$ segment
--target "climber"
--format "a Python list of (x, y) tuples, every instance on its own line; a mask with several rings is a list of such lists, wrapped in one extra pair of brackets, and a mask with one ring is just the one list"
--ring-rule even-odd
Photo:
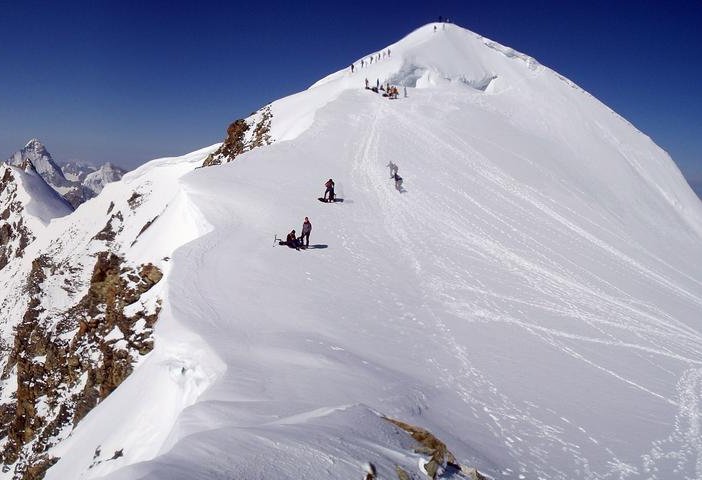
[[(326, 201), (330, 202), (334, 202), (335, 195), (334, 190), (334, 185), (335, 185), (332, 179), (330, 178), (325, 184), (326, 189), (323, 198)], [(327, 194), (329, 195), (328, 200), (327, 199)]]
[(369, 89), (369, 82), (367, 78), (365, 80), (365, 89)]
[(285, 241), (280, 240), (278, 243), (280, 245), (286, 245), (291, 248), (295, 248), (296, 250), (300, 250), (300, 242), (297, 237), (296, 234), (295, 230), (293, 229), (286, 237)]
[(350, 67), (351, 73), (354, 73), (354, 64), (351, 64)]
[(390, 168), (390, 177), (391, 179), (395, 177), (397, 174), (398, 170), (398, 166), (391, 161), (385, 166), (389, 168)]
[(299, 239), (300, 241), (300, 245), (303, 249), (309, 247), (309, 238), (311, 231), (312, 227), (311, 223), (307, 217), (305, 217), (302, 228), (302, 234)]
[(398, 191), (402, 192), (402, 181), (403, 183), (402, 177), (401, 177), (395, 173), (393, 177), (393, 178), (395, 181), (395, 187)]

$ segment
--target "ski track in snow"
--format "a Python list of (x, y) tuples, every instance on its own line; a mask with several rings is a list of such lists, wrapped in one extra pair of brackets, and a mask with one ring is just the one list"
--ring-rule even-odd
[[(409, 262), (415, 265), (418, 277), (422, 278), (423, 265), (441, 264), (443, 275), (427, 279), (427, 287), (437, 295), (451, 301), (453, 313), (473, 322), (477, 315), (483, 320), (502, 322), (518, 326), (557, 349), (631, 386), (687, 411), (691, 407), (678, 405), (678, 400), (668, 398), (595, 362), (578, 352), (578, 344), (588, 342), (610, 347), (630, 349), (643, 359), (648, 354), (670, 358), (691, 365), (700, 365), (699, 354), (702, 338), (699, 334), (651, 304), (642, 304), (603, 278), (593, 274), (554, 250), (530, 247), (536, 240), (469, 194), (470, 189), (452, 191), (475, 205), (501, 229), (498, 236), (471, 223), (469, 231), (450, 219), (461, 218), (461, 212), (438, 197), (425, 198), (405, 178), (408, 194), (399, 194), (379, 178), (378, 171), (384, 164), (384, 158), (378, 152), (378, 140), (382, 135), (377, 119), (391, 117), (407, 130), (425, 135), (420, 143), (435, 146), (434, 159), (446, 156), (465, 157), (467, 151), (471, 170), (488, 182), (492, 193), (511, 206), (517, 214), (545, 216), (612, 258), (611, 263), (630, 270), (676, 295), (702, 306), (702, 298), (648, 268), (565, 217), (578, 218), (570, 211), (559, 214), (556, 205), (547, 207), (548, 199), (512, 179), (461, 139), (453, 135), (448, 139), (436, 136), (441, 129), (420, 128), (418, 118), (410, 118), (387, 108), (383, 112), (370, 113), (370, 126), (357, 158), (356, 171), (365, 172), (365, 189), (376, 192), (380, 205), (387, 205), (385, 218)], [(563, 439), (563, 431), (539, 420), (532, 408), (522, 409), (512, 403), (472, 366), (466, 348), (454, 341), (449, 328), (436, 317), (435, 324), (461, 364), (467, 379), (464, 384), (449, 373), (444, 384), (458, 389), (476, 416), (481, 407), (494, 423), (494, 433), (504, 439), (515, 460), (525, 457), (527, 452), (546, 463), (548, 459), (544, 454), (556, 448), (568, 451), (576, 468), (588, 477), (594, 474), (578, 446)], [(472, 286), (471, 272), (460, 268), (460, 262), (448, 264), (431, 253), (437, 248), (427, 248), (419, 236), (410, 236), (413, 217), (420, 221), (430, 219), (438, 231), (455, 232), (453, 249), (467, 249), (466, 254), (488, 258), (497, 263), (496, 268), (518, 269), (529, 274), (523, 277), (538, 294), (534, 299), (503, 296)], [(483, 314), (473, 305), (457, 301), (465, 294), (446, 295), (455, 290), (528, 305), (573, 320), (581, 321), (599, 335), (576, 335), (497, 312)], [(598, 479), (639, 473), (637, 468), (622, 461), (608, 448), (610, 470)], [(534, 465), (520, 464), (520, 471), (550, 478), (567, 478), (566, 473), (534, 469)], [(501, 244), (499, 238), (519, 237), (524, 250), (523, 255)], [(676, 430), (675, 439), (681, 436), (697, 459), (700, 452), (696, 443), (687, 441), (693, 436)], [(420, 196), (410, 208), (402, 196)], [(600, 444), (581, 427), (577, 428), (594, 445)], [(620, 339), (631, 334), (640, 340), (640, 344)], [(618, 317), (628, 318), (626, 324), (608, 319)], [(574, 270), (586, 279), (574, 278), (570, 272)], [(660, 447), (651, 454), (660, 458)], [(414, 179), (428, 172), (414, 172)], [(441, 174), (439, 168), (430, 175)]]

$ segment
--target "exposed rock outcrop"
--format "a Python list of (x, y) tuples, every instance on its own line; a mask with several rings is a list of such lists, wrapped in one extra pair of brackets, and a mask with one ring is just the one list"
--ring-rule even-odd
[(227, 136), (221, 146), (204, 160), (203, 167), (227, 163), (233, 160), (239, 155), (245, 152), (264, 145), (269, 145), (273, 142), (270, 135), (270, 131), (272, 118), (271, 106), (267, 106), (256, 112), (246, 119), (239, 119), (230, 124), (227, 130)]
[(5, 167), (4, 171), (0, 180), (0, 271), (4, 268), (13, 257), (22, 257), (26, 247), (35, 237), (26, 225), (22, 212), (24, 207), (18, 196), (18, 185), (17, 180), (11, 168)]
[[(471, 480), (487, 480), (477, 469), (459, 464), (456, 458), (448, 449), (446, 445), (429, 431), (420, 427), (395, 419), (387, 417), (382, 417), (387, 421), (393, 424), (409, 434), (419, 445), (415, 450), (416, 453), (427, 455), (430, 459), (423, 465), (427, 476), (433, 480), (436, 479), (440, 471), (446, 467), (461, 473)], [(396, 470), (399, 479), (408, 478), (406, 473), (398, 466)]]
[(17, 378), (14, 398), (0, 406), (0, 459), (6, 472), (11, 470), (15, 479), (29, 480), (42, 478), (45, 472), (57, 459), (48, 457), (46, 453), (62, 432), (69, 431), (96, 405), (110, 394), (131, 372), (138, 357), (151, 351), (153, 347), (152, 333), (160, 308), (149, 311), (140, 309), (128, 316), (124, 309), (138, 300), (162, 279), (162, 272), (152, 264), (136, 266), (126, 264), (123, 258), (113, 253), (105, 251), (97, 254), (87, 292), (76, 304), (62, 311), (46, 311), (42, 302), (47, 279), (64, 271), (68, 266), (55, 264), (49, 256), (43, 255), (34, 260), (26, 282), (26, 293), (29, 299), (22, 321), (17, 325), (12, 346), (2, 373), (2, 380), (14, 374)]

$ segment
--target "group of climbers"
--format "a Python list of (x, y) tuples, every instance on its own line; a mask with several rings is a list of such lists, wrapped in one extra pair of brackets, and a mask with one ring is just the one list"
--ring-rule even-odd
[[(387, 50), (384, 50), (380, 53), (375, 54), (370, 56), (367, 60), (362, 58), (360, 61), (360, 67), (363, 68), (367, 65), (371, 65), (375, 59), (376, 63), (387, 56), (389, 58), (391, 55), (391, 49), (388, 48)], [(353, 62), (350, 66), (350, 70), (353, 75), (356, 68)]]
[[(399, 96), (399, 89), (395, 86), (389, 84), (389, 82), (385, 85), (381, 85), (378, 78), (376, 81), (376, 86), (371, 87), (367, 78), (365, 80), (365, 89), (377, 93), (383, 92), (381, 96), (396, 100)], [(405, 94), (405, 98), (407, 96), (406, 86), (404, 90)]]
[(309, 237), (311, 232), (312, 226), (310, 221), (308, 217), (305, 217), (303, 223), (300, 237), (297, 237), (296, 232), (294, 229), (286, 236), (286, 239), (283, 243), (282, 239), (279, 243), (279, 245), (286, 245), (291, 248), (294, 248), (299, 251), (301, 248), (305, 248), (309, 247)]
[[(282, 240), (278, 241), (279, 245), (284, 245), (297, 250), (309, 248), (309, 239), (312, 227), (308, 217), (305, 217), (302, 227), (301, 235), (298, 237), (294, 229), (287, 235), (285, 241)], [(335, 184), (332, 178), (331, 178), (324, 184), (325, 188), (324, 196), (318, 199), (324, 202), (333, 202), (337, 201), (334, 188)]]
[[(295, 229), (288, 233), (285, 240), (278, 240), (277, 235), (275, 238), (279, 245), (283, 245), (297, 250), (309, 248), (309, 239), (312, 229), (312, 225), (308, 217), (305, 217), (303, 222), (300, 236), (298, 237)], [(319, 200), (326, 203), (331, 202), (344, 201), (337, 199), (334, 188), (335, 184), (331, 177), (324, 183), (325, 191), (323, 197), (320, 197)], [(391, 161), (386, 165), (390, 170), (390, 178), (395, 181), (395, 187), (399, 192), (403, 192), (402, 185), (402, 179), (398, 174), (398, 166)]]

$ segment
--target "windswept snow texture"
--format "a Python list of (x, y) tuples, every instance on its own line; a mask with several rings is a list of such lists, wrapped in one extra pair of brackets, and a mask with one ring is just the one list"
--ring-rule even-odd
[[(162, 317), (156, 328), (156, 347), (151, 356), (52, 453), (62, 459), (48, 471), (46, 479), (298, 479), (361, 478), (362, 464), (372, 460), (383, 478), (394, 478), (394, 465), (400, 465), (419, 479), (418, 456), (377, 414), (384, 414), (426, 428), (443, 440), (461, 461), (497, 478), (584, 479), (652, 478), (661, 480), (702, 478), (702, 206), (666, 153), (626, 121), (577, 86), (528, 57), (453, 25), (429, 24), (390, 47), (392, 54), (363, 69), (335, 73), (303, 92), (272, 104), (274, 144), (245, 153), (225, 166), (198, 169), (182, 177), (162, 225), (178, 225), (173, 219), (187, 217), (190, 233), (175, 237), (156, 222), (138, 242), (176, 238)], [(311, 243), (323, 247), (302, 252), (271, 245), (273, 238), (300, 226), (305, 215), (313, 224)], [(407, 86), (408, 97), (390, 100), (364, 89), (364, 78)], [(316, 201), (330, 176), (343, 203), (330, 205)], [(398, 165), (405, 193), (397, 192), (385, 166), (390, 160)], [(148, 174), (148, 165), (128, 178)]]

